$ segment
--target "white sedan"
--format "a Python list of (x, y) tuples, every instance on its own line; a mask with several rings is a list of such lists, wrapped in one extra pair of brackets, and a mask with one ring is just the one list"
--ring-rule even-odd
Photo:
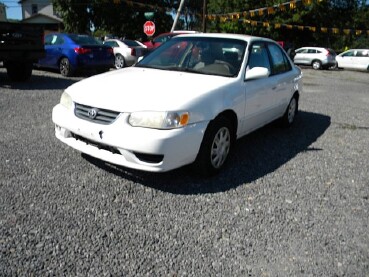
[(340, 68), (349, 69), (360, 70), (369, 71), (369, 49), (350, 49), (336, 56), (337, 67)]
[(120, 69), (127, 66), (131, 66), (137, 62), (138, 58), (145, 55), (148, 50), (146, 46), (137, 41), (125, 39), (126, 40), (112, 39), (108, 39), (104, 41), (104, 44), (109, 46), (113, 48), (114, 56), (115, 56), (115, 60), (114, 64), (116, 69)]
[(234, 34), (192, 34), (177, 36), (146, 56), (134, 66), (94, 76), (73, 84), (65, 90), (61, 97), (60, 103), (53, 108), (52, 119), (55, 124), (55, 133), (57, 138), (66, 144), (84, 153), (107, 162), (130, 168), (154, 172), (165, 172), (191, 163), (203, 175), (213, 175), (223, 168), (234, 145), (235, 140), (277, 119), (288, 126), (292, 124), (298, 109), (298, 103), (302, 88), (302, 73), (278, 44), (270, 39)]

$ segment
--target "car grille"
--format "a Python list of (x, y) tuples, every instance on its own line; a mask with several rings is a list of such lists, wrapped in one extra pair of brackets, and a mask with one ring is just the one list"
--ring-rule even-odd
[(79, 118), (100, 124), (105, 124), (105, 125), (113, 123), (119, 115), (121, 113), (113, 111), (104, 109), (97, 108), (76, 103), (75, 104), (75, 115)]

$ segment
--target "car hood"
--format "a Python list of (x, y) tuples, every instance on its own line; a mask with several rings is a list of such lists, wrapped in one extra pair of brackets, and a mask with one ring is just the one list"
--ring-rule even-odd
[(73, 101), (82, 104), (112, 110), (123, 112), (130, 112), (140, 110), (151, 110), (166, 111), (182, 109), (187, 107), (189, 103), (204, 97), (213, 91), (221, 89), (231, 83), (235, 82), (236, 78), (173, 71), (134, 67), (130, 67), (94, 76), (75, 83), (65, 90), (72, 97)]

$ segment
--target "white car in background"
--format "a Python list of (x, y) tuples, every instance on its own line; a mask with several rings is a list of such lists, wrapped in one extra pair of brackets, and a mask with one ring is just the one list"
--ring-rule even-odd
[(300, 65), (308, 65), (314, 67), (312, 68), (318, 70), (323, 69), (327, 69), (336, 65), (336, 59), (335, 61), (336, 54), (334, 50), (328, 48), (316, 47), (303, 47), (295, 50), (295, 55), (293, 59), (295, 64)]
[(369, 71), (369, 49), (350, 49), (338, 55), (337, 55), (336, 59), (338, 68), (350, 69), (359, 70)]
[(138, 41), (125, 39), (126, 40), (112, 39), (108, 39), (104, 41), (104, 44), (109, 46), (113, 48), (115, 58), (115, 62), (114, 64), (116, 69), (120, 69), (124, 67), (131, 66), (136, 63), (139, 57), (144, 56), (147, 52), (147, 47)]
[(68, 87), (61, 96), (60, 103), (53, 108), (52, 119), (55, 124), (55, 135), (62, 142), (86, 154), (110, 163), (141, 170), (155, 172), (165, 172), (191, 163), (203, 175), (213, 175), (223, 168), (234, 145), (235, 140), (279, 118), (287, 127), (293, 123), (298, 109), (298, 103), (302, 88), (302, 72), (290, 59), (283, 49), (275, 42), (269, 39), (245, 35), (229, 34), (192, 34), (176, 36), (146, 56), (134, 66), (120, 70), (112, 71), (82, 80)]

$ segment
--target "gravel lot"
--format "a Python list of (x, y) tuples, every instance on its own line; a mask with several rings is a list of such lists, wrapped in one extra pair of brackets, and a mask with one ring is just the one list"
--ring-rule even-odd
[(308, 68), (303, 69), (305, 90), (300, 99), (300, 112), (294, 126), (287, 130), (272, 124), (238, 141), (235, 154), (224, 172), (211, 179), (201, 179), (193, 175), (188, 167), (163, 174), (143, 173), (106, 164), (87, 157), (64, 145), (55, 138), (51, 115), (52, 107), (58, 102), (63, 89), (84, 77), (66, 78), (51, 72), (35, 71), (30, 82), (19, 84), (9, 82), (4, 69), (0, 69), (0, 276), (261, 276), (369, 276), (369, 73), (333, 70), (329, 71), (314, 71)]

